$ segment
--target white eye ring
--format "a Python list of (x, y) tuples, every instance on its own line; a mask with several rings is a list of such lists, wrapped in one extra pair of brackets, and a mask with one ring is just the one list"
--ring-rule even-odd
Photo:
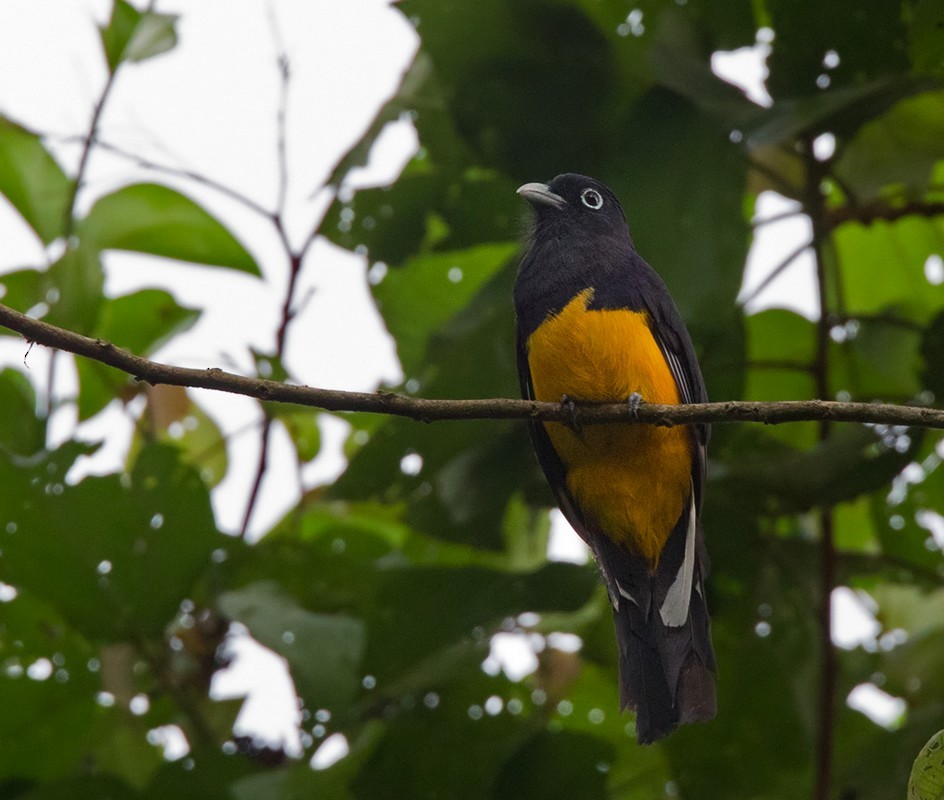
[(586, 188), (581, 194), (581, 202), (587, 207), (592, 210), (599, 210), (603, 205), (603, 197), (598, 191), (592, 188)]

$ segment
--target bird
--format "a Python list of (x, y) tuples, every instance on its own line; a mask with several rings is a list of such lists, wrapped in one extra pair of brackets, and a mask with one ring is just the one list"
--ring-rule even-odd
[(631, 423), (578, 424), (577, 403), (705, 403), (708, 395), (690, 335), (664, 281), (636, 251), (619, 198), (603, 182), (568, 172), (547, 183), (525, 183), (516, 191), (533, 209), (531, 226), (514, 285), (517, 366), (524, 399), (562, 403), (571, 410), (572, 422), (528, 422), (536, 455), (561, 512), (588, 546), (599, 567), (613, 613), (617, 641), (620, 709), (635, 711), (637, 740), (644, 745), (662, 739), (684, 723), (709, 720), (716, 715), (716, 668), (705, 591), (709, 563), (701, 523), (709, 426), (704, 424), (670, 427)]

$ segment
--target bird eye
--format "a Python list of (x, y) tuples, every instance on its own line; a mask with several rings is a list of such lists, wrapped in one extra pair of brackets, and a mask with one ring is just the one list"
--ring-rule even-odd
[(585, 206), (593, 210), (599, 210), (603, 205), (603, 197), (596, 189), (588, 188), (581, 193), (581, 200)]

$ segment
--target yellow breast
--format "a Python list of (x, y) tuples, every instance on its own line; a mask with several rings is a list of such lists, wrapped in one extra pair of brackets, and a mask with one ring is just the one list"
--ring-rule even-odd
[[(585, 426), (579, 434), (561, 423), (546, 423), (545, 428), (567, 471), (567, 488), (584, 514), (593, 519), (607, 535), (648, 559), (652, 568), (690, 496), (693, 440), (687, 427), (667, 428), (645, 425), (606, 424)], [(578, 402), (624, 402), (634, 391), (652, 403), (679, 403), (677, 385), (650, 330), (645, 313), (626, 310), (587, 310), (594, 291), (590, 288), (573, 299), (559, 314), (544, 321), (528, 339), (528, 357), (535, 399), (557, 403), (565, 395)]]

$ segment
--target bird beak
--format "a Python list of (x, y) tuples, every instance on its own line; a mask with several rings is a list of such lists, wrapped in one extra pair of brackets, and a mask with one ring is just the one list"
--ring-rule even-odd
[(524, 184), (517, 189), (517, 194), (522, 197), (534, 206), (549, 206), (557, 209), (561, 209), (566, 205), (566, 201), (560, 196), (550, 191), (549, 186), (538, 182)]

